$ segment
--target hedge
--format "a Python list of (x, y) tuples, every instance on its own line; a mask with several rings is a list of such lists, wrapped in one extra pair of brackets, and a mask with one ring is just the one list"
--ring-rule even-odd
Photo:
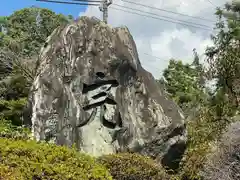
[(52, 144), (42, 143), (38, 143), (34, 141), (30, 140), (17, 140), (5, 138), (0, 138), (0, 180), (24, 180), (28, 179), (35, 180), (112, 180), (112, 178), (108, 171), (105, 167), (98, 163), (97, 163), (95, 159), (87, 155), (78, 152), (74, 149), (72, 149), (62, 146), (57, 146)]
[(127, 153), (121, 153), (117, 154), (105, 155), (99, 158), (98, 157), (98, 161), (108, 168), (111, 174), (115, 180), (167, 180), (171, 178), (165, 173), (164, 169), (153, 160), (147, 156), (143, 156), (139, 154)]

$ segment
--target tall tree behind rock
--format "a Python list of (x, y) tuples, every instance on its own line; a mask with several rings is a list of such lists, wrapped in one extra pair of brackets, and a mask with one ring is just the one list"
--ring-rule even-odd
[(185, 63), (187, 64), (183, 64), (182, 61), (177, 61), (173, 59), (171, 59), (167, 68), (163, 71), (164, 83), (162, 79), (159, 81), (165, 85), (165, 89), (166, 91), (173, 100), (186, 112), (190, 110), (193, 107), (200, 103), (200, 102), (205, 100), (206, 96), (204, 96), (204, 88), (203, 84), (204, 84), (201, 74), (202, 76), (203, 69), (202, 65), (198, 62), (196, 58), (195, 57), (196, 60), (191, 64)]
[[(0, 81), (0, 87), (5, 86), (5, 88), (5, 92), (2, 92), (4, 88), (2, 88), (0, 96), (4, 97), (8, 96), (9, 88), (6, 88), (9, 84), (13, 84), (10, 81), (16, 78), (23, 81), (19, 83), (28, 88), (31, 83), (28, 81), (32, 80), (31, 73), (34, 73), (35, 65), (37, 61), (38, 52), (40, 51), (40, 47), (44, 45), (46, 38), (52, 33), (54, 29), (61, 25), (65, 25), (68, 21), (72, 20), (72, 17), (68, 17), (61, 15), (56, 14), (48, 9), (37, 8), (31, 7), (33, 8), (27, 8), (14, 12), (11, 16), (7, 17), (1, 17), (0, 20), (1, 27), (5, 27), (6, 32), (1, 34), (0, 49), (1, 47), (0, 58), (0, 66), (1, 70), (0, 79), (4, 81)], [(12, 77), (7, 79), (9, 80), (3, 79), (9, 75)], [(15, 94), (19, 94), (19, 92), (15, 92)], [(26, 62), (28, 64), (26, 67)], [(20, 95), (21, 98), (21, 92)]]
[[(216, 30), (218, 30), (218, 33), (212, 37), (213, 43), (214, 41), (214, 46), (207, 49), (206, 53), (208, 57), (208, 61), (210, 65), (210, 70), (211, 78), (217, 78), (217, 90), (224, 95), (228, 95), (229, 99), (228, 103), (236, 107), (240, 106), (238, 100), (239, 94), (236, 87), (240, 86), (239, 85), (240, 71), (240, 1), (234, 1), (231, 3), (227, 3), (223, 9), (218, 9), (216, 13), (218, 17), (218, 22), (216, 25)], [(226, 114), (226, 111), (222, 111), (221, 115)], [(233, 110), (233, 107), (230, 107), (231, 111)], [(225, 107), (227, 103), (225, 101)], [(219, 107), (222, 109), (224, 107)]]
[(59, 26), (67, 23), (71, 19), (60, 14), (56, 14), (50, 10), (46, 9), (31, 7), (33, 8), (25, 8), (15, 12), (10, 16), (7, 19), (6, 25), (7, 33), (3, 38), (2, 42), (0, 45), (2, 47), (8, 48), (16, 53), (17, 50), (21, 54), (25, 56), (30, 56), (34, 54), (39, 52), (40, 48), (44, 43), (47, 37), (51, 34), (53, 30)]
[(38, 54), (41, 46), (43, 46), (47, 37), (51, 34), (54, 29), (61, 25), (65, 25), (69, 21), (73, 19), (71, 16), (66, 17), (66, 16), (56, 14), (48, 9), (37, 8), (31, 7), (33, 8), (26, 8), (15, 12), (8, 17), (0, 17), (0, 24), (1, 28), (0, 37), (0, 96), (0, 105), (1, 109), (0, 114), (0, 118), (12, 121), (13, 124), (20, 124), (20, 120), (25, 100), (28, 95), (29, 89), (32, 83)]

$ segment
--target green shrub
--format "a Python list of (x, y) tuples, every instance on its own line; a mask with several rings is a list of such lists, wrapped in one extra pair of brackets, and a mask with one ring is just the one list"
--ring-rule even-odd
[(25, 140), (30, 139), (30, 137), (31, 133), (29, 129), (22, 126), (15, 126), (10, 123), (10, 122), (3, 119), (0, 119), (0, 137), (10, 138), (13, 139), (17, 139), (15, 140), (20, 139)]
[(207, 159), (207, 155), (212, 151), (213, 146), (227, 126), (230, 121), (224, 118), (220, 119), (216, 116), (214, 111), (208, 107), (202, 107), (197, 116), (187, 122), (188, 140), (188, 145), (182, 160), (179, 175), (181, 179), (194, 180), (198, 180), (202, 179), (199, 173), (202, 169)]
[(66, 147), (62, 146), (57, 146), (52, 144), (42, 143), (37, 143), (31, 140), (26, 141), (20, 140), (13, 140), (5, 138), (0, 138), (0, 179), (9, 180), (25, 180), (29, 179), (34, 180), (113, 180), (109, 173), (105, 167), (97, 163), (96, 160), (87, 155), (79, 153), (74, 149), (70, 149)]
[[(240, 126), (240, 122), (234, 122), (236, 123), (231, 123), (221, 137), (217, 143), (216, 141), (215, 147), (212, 152), (208, 155), (207, 161), (206, 161), (203, 169), (201, 172), (201, 174), (204, 180), (239, 180), (240, 178)], [(239, 116), (235, 118), (239, 119)]]
[(18, 63), (18, 65), (16, 69), (14, 65), (14, 69), (11, 75), (7, 77), (0, 82), (1, 83), (0, 86), (1, 97), (6, 100), (15, 100), (26, 97), (28, 96), (29, 90), (31, 86), (32, 81), (28, 80), (25, 74), (27, 73), (24, 71), (29, 71), (27, 70), (29, 69), (21, 67)]
[(11, 121), (12, 124), (15, 125), (22, 125), (22, 121), (21, 119), (23, 112), (23, 110), (25, 106), (27, 101), (26, 98), (22, 98), (18, 100), (11, 100), (9, 101), (0, 99), (0, 119), (3, 119)]
[(121, 153), (117, 154), (105, 155), (99, 158), (98, 161), (108, 168), (111, 174), (115, 180), (165, 180), (169, 179), (169, 177), (159, 165), (157, 165), (155, 161), (146, 156), (139, 155), (139, 154), (124, 153)]

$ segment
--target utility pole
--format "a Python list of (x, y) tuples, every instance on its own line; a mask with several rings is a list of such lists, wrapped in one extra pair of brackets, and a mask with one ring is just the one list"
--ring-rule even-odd
[(103, 23), (104, 21), (107, 25), (108, 15), (108, 5), (109, 7), (112, 3), (112, 0), (102, 0), (101, 4), (99, 8), (102, 13), (103, 11)]
[[(103, 13), (103, 22), (107, 24), (108, 16), (108, 6), (110, 6), (112, 4), (113, 0), (35, 0), (38, 1), (50, 3), (67, 4), (78, 5), (97, 6), (99, 6), (99, 10)], [(100, 7), (99, 5), (98, 3), (100, 3)]]

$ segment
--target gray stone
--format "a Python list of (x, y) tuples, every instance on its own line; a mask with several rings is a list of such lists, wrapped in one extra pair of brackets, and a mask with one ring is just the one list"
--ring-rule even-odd
[(133, 39), (126, 27), (113, 28), (94, 18), (83, 17), (67, 26), (56, 29), (48, 39), (41, 51), (36, 76), (34, 80), (29, 99), (29, 108), (28, 113), (25, 117), (25, 122), (31, 124), (33, 136), (38, 140), (50, 141), (62, 145), (72, 146), (75, 143), (78, 149), (95, 156), (99, 156), (105, 154), (121, 152), (137, 152), (148, 155), (161, 161), (163, 164), (171, 166), (170, 162), (172, 157), (177, 158), (184, 150), (186, 142), (186, 132), (184, 118), (181, 111), (178, 106), (168, 99), (164, 92), (159, 87), (152, 75), (141, 66), (135, 44)]

